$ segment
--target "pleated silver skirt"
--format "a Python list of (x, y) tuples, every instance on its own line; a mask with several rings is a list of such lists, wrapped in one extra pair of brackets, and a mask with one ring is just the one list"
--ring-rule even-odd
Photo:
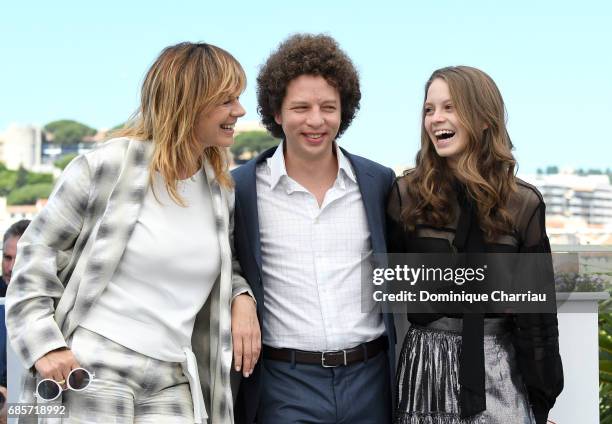
[(397, 407), (395, 413), (395, 424), (534, 424), (535, 420), (529, 404), (525, 388), (517, 367), (514, 348), (512, 344), (507, 320), (503, 318), (485, 319), (484, 343), (485, 371), (486, 411), (466, 419), (460, 419), (459, 398), (459, 357), (461, 346), (462, 319), (443, 318), (424, 326), (411, 326), (405, 338), (398, 365), (397, 376)]

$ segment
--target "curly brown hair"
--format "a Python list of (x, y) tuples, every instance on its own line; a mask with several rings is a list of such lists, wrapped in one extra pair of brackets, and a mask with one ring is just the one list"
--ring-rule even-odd
[(507, 206), (511, 194), (517, 191), (515, 172), (516, 162), (511, 151), (513, 146), (506, 128), (506, 111), (500, 91), (491, 77), (479, 69), (466, 66), (456, 66), (435, 70), (425, 85), (425, 100), (431, 83), (436, 79), (443, 79), (448, 85), (451, 98), (459, 118), (469, 135), (466, 150), (459, 159), (455, 172), (451, 171), (445, 160), (437, 154), (424, 126), (425, 114), (423, 110), (421, 134), (421, 148), (417, 155), (415, 168), (406, 172), (407, 190), (416, 203), (402, 212), (403, 220), (409, 230), (413, 230), (417, 223), (423, 222), (431, 225), (444, 226), (453, 220), (450, 198), (453, 194), (452, 182), (455, 177), (465, 185), (468, 193), (475, 202), (480, 225), (487, 241), (492, 241), (502, 234), (512, 233), (514, 222)]
[(341, 123), (337, 135), (338, 139), (351, 123), (359, 108), (361, 96), (358, 73), (354, 65), (347, 55), (340, 48), (338, 44), (332, 37), (321, 34), (297, 34), (290, 37), (279, 45), (278, 49), (271, 55), (262, 67), (257, 78), (258, 111), (262, 119), (262, 123), (274, 137), (284, 138), (284, 133), (281, 126), (275, 121), (275, 117), (280, 111), (287, 87), (291, 81), (302, 75), (321, 76), (332, 86), (338, 90), (341, 103)]

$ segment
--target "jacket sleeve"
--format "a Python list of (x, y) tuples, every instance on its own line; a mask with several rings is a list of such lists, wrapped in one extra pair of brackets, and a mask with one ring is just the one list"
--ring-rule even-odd
[(232, 301), (237, 296), (241, 294), (248, 293), (256, 303), (255, 297), (250, 287), (250, 286), (242, 275), (240, 264), (236, 256), (236, 250), (234, 244), (234, 226), (235, 194), (233, 190), (228, 196), (230, 200), (229, 203), (229, 240), (232, 257)]
[[(542, 424), (546, 423), (549, 411), (554, 405), (557, 396), (561, 393), (564, 384), (561, 358), (559, 353), (558, 332), (558, 323), (556, 314), (546, 313), (532, 314), (515, 314), (514, 319), (515, 326), (514, 337), (514, 344), (517, 354), (517, 363), (529, 395), (529, 399), (537, 424)], [(545, 230), (545, 204), (541, 201), (531, 216), (527, 225), (520, 251), (526, 253), (550, 253), (550, 246)], [(554, 285), (554, 280), (549, 283)]]
[(66, 346), (66, 342), (54, 318), (55, 308), (64, 291), (64, 285), (58, 276), (67, 264), (74, 244), (81, 231), (88, 206), (91, 180), (88, 163), (84, 156), (80, 156), (73, 160), (60, 177), (46, 206), (34, 219), (18, 242), (18, 249), (11, 282), (8, 287), (6, 299), (6, 320), (8, 336), (14, 350), (26, 367), (30, 368), (40, 358), (52, 350)]

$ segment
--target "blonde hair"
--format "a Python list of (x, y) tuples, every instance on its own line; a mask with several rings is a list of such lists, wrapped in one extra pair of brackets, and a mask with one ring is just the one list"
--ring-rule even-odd
[(236, 96), (243, 91), (246, 85), (246, 78), (244, 70), (237, 60), (228, 52), (211, 44), (183, 42), (164, 49), (148, 71), (142, 86), (140, 107), (123, 129), (116, 132), (112, 136), (124, 136), (154, 142), (155, 148), (150, 166), (151, 172), (151, 183), (154, 170), (161, 174), (171, 198), (178, 204), (184, 206), (184, 202), (177, 191), (177, 182), (185, 172), (201, 167), (204, 159), (208, 160), (213, 167), (218, 183), (225, 187), (231, 187), (233, 183), (228, 171), (228, 150), (215, 146), (198, 149), (200, 145), (195, 136), (195, 127), (199, 115), (206, 112), (226, 100), (228, 96)]
[[(507, 208), (507, 203), (511, 194), (517, 191), (515, 172), (516, 162), (511, 151), (513, 146), (506, 128), (506, 111), (500, 91), (490, 76), (475, 67), (457, 66), (435, 70), (425, 85), (425, 100), (430, 86), (435, 79), (441, 79), (448, 84), (450, 95), (458, 117), (468, 135), (468, 142), (465, 150), (458, 159), (454, 176), (466, 186), (469, 196), (474, 200), (480, 225), (487, 241), (492, 241), (498, 236), (513, 232), (513, 219)], [(418, 221), (434, 225), (444, 225), (450, 223), (452, 219), (450, 203), (453, 173), (444, 159), (437, 154), (424, 125), (425, 112), (423, 110), (421, 133), (421, 148), (417, 155), (415, 168), (407, 172), (409, 194), (416, 200), (416, 204), (402, 212), (403, 219), (409, 230), (414, 228)]]

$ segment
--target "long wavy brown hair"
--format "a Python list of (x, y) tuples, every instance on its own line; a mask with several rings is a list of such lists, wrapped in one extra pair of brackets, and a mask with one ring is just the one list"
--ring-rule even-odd
[(425, 100), (429, 87), (435, 79), (442, 79), (448, 84), (450, 95), (459, 120), (468, 134), (467, 146), (458, 159), (454, 171), (449, 167), (445, 158), (438, 155), (424, 125), (425, 111), (423, 111), (421, 131), (421, 147), (416, 157), (416, 167), (406, 172), (408, 194), (415, 203), (402, 210), (402, 218), (408, 230), (414, 230), (417, 224), (440, 226), (448, 225), (455, 218), (451, 203), (454, 180), (464, 185), (476, 208), (481, 228), (487, 241), (492, 241), (501, 235), (513, 233), (513, 220), (507, 208), (507, 203), (511, 194), (517, 190), (515, 174), (516, 162), (511, 151), (513, 146), (506, 128), (506, 111), (500, 91), (490, 76), (478, 69), (466, 66), (440, 68), (433, 73), (425, 85)]
[(112, 136), (124, 136), (154, 142), (155, 148), (151, 164), (151, 183), (154, 170), (161, 174), (171, 198), (179, 205), (186, 205), (177, 191), (177, 182), (184, 174), (202, 166), (202, 160), (207, 159), (214, 169), (217, 181), (224, 187), (232, 187), (232, 179), (228, 172), (229, 161), (226, 149), (215, 146), (204, 147), (196, 140), (195, 131), (197, 119), (201, 113), (205, 113), (223, 102), (229, 97), (238, 96), (246, 87), (246, 78), (244, 70), (237, 60), (228, 52), (210, 44), (184, 42), (164, 49), (148, 71), (142, 86), (140, 107), (123, 129), (116, 132)]

